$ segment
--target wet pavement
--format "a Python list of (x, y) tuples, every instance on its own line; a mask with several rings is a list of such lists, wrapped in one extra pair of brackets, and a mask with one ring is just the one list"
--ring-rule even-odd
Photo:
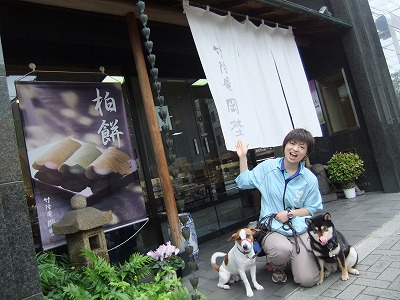
[[(340, 271), (330, 275), (321, 285), (308, 288), (304, 288), (294, 283), (291, 274), (287, 271), (288, 281), (284, 284), (277, 284), (272, 282), (270, 273), (265, 267), (265, 257), (257, 257), (257, 280), (264, 288), (263, 292), (254, 289), (254, 295), (251, 299), (246, 296), (244, 284), (240, 281), (232, 284), (230, 290), (224, 290), (217, 287), (218, 273), (211, 267), (210, 259), (213, 252), (220, 251), (227, 253), (233, 245), (232, 241), (227, 241), (231, 233), (214, 239), (199, 245), (199, 258), (197, 262), (199, 268), (194, 274), (199, 280), (198, 290), (210, 300), (271, 299), (286, 299), (290, 300), (305, 299), (309, 300), (316, 299), (326, 300), (331, 299), (358, 299), (362, 300), (385, 299), (400, 299), (400, 193), (383, 193), (375, 192), (366, 194), (350, 199), (340, 198), (324, 204), (324, 210), (331, 214), (336, 228), (344, 234), (350, 244), (355, 246), (359, 255), (359, 263), (357, 268), (360, 272), (359, 276), (351, 275), (349, 281), (341, 281)], [(183, 283), (189, 290), (194, 291), (188, 280), (194, 275), (190, 274), (182, 278)]]

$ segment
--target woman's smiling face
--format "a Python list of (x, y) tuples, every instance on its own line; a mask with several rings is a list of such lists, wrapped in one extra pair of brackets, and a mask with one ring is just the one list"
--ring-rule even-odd
[(289, 163), (295, 164), (300, 162), (306, 157), (307, 153), (307, 144), (303, 142), (299, 142), (295, 140), (291, 141), (289, 141), (286, 145), (284, 151), (284, 155), (286, 159)]

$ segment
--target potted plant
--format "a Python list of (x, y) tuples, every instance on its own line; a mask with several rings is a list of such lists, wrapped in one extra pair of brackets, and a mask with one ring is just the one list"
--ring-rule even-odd
[(154, 260), (151, 267), (155, 272), (159, 276), (171, 276), (176, 277), (176, 271), (185, 267), (185, 262), (181, 257), (177, 255), (180, 250), (169, 242), (165, 244), (160, 245), (155, 251), (150, 251), (146, 254)]
[(361, 159), (358, 154), (349, 152), (336, 152), (330, 159), (327, 164), (328, 168), (328, 178), (333, 182), (338, 183), (345, 193), (346, 198), (351, 198), (355, 197), (355, 180), (365, 171), (364, 167), (364, 163)]

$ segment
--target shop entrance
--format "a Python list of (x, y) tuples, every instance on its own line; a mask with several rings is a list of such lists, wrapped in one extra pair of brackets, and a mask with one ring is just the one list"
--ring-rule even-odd
[[(191, 213), (196, 229), (198, 238), (200, 242), (207, 240), (219, 233), (224, 233), (242, 224), (247, 224), (249, 220), (257, 220), (260, 206), (258, 191), (239, 191), (234, 181), (239, 172), (239, 165), (238, 158), (235, 152), (226, 150), (224, 139), (216, 107), (211, 95), (208, 85), (200, 86), (193, 85), (194, 80), (176, 80), (160, 79), (162, 83), (162, 92), (166, 100), (164, 105), (168, 107), (170, 122), (170, 134), (174, 142), (173, 150), (176, 157), (176, 165), (179, 170), (178, 180), (183, 192), (182, 197), (185, 202), (184, 211)], [(158, 177), (155, 172), (155, 162), (151, 162), (152, 185), (162, 223), (164, 238), (168, 240), (167, 220), (165, 213), (162, 191)]]

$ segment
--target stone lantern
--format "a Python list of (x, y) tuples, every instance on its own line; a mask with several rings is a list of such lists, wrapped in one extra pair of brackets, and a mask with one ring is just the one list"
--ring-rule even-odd
[(87, 199), (83, 196), (78, 194), (71, 197), (71, 206), (73, 210), (65, 213), (60, 221), (52, 225), (54, 234), (59, 235), (64, 234), (66, 237), (70, 259), (73, 266), (78, 266), (89, 265), (89, 261), (81, 254), (81, 249), (90, 249), (97, 255), (102, 257), (108, 261), (109, 259), (103, 225), (110, 223), (112, 220), (112, 212), (108, 211), (104, 212), (92, 207), (87, 207)]
[(321, 164), (315, 164), (310, 167), (310, 170), (314, 173), (318, 180), (319, 190), (321, 194), (323, 202), (323, 203), (338, 199), (337, 198), (337, 195), (334, 191), (333, 193), (326, 172), (327, 166), (325, 166)]

